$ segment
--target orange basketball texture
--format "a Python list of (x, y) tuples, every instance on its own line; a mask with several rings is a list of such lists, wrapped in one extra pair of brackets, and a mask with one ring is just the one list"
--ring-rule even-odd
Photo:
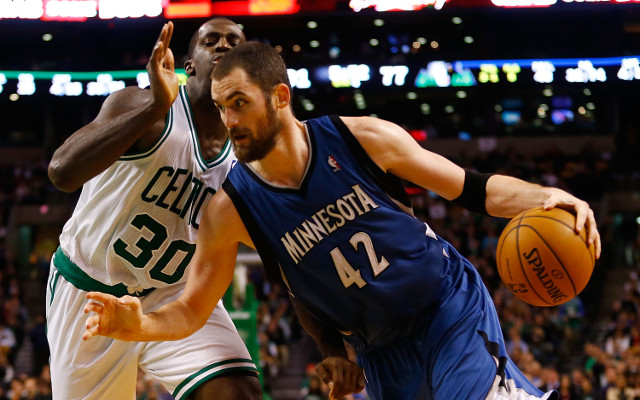
[(579, 235), (575, 231), (575, 216), (567, 210), (556, 208), (546, 211), (540, 208), (525, 211), (512, 219), (503, 230), (498, 242), (496, 258), (499, 275), (509, 290), (517, 297), (527, 303), (538, 306), (555, 306), (571, 300), (582, 291), (590, 279), (595, 263), (595, 248), (587, 244), (586, 229), (582, 229)]

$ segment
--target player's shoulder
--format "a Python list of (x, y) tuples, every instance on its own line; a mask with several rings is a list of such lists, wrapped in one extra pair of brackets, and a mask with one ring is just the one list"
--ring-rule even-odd
[(396, 133), (401, 128), (393, 122), (374, 117), (366, 116), (350, 117), (340, 116), (340, 118), (347, 127), (358, 140), (374, 139)]

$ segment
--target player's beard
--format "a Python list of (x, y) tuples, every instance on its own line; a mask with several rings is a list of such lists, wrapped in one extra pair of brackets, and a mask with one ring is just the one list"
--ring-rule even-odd
[(254, 133), (248, 128), (232, 128), (230, 131), (232, 137), (237, 133), (246, 134), (250, 139), (249, 144), (245, 146), (238, 146), (233, 140), (232, 143), (236, 157), (240, 162), (247, 163), (264, 158), (275, 146), (277, 137), (281, 127), (281, 124), (277, 117), (276, 111), (268, 102), (267, 104), (265, 115), (258, 124), (258, 131)]

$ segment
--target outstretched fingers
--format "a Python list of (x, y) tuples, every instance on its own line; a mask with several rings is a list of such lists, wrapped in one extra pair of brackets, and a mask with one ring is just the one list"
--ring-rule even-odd
[(169, 46), (173, 33), (174, 26), (172, 22), (168, 22), (163, 27), (159, 37), (154, 46), (147, 66), (147, 70), (150, 75), (150, 79), (161, 73), (162, 68), (173, 72), (174, 68), (174, 58), (171, 50)]
[(150, 84), (153, 97), (155, 103), (164, 107), (169, 107), (178, 95), (178, 79), (175, 70), (174, 56), (169, 46), (173, 33), (174, 26), (172, 22), (167, 22), (162, 29), (160, 35), (155, 44), (146, 67), (149, 77)]
[(162, 60), (165, 53), (169, 48), (170, 41), (172, 37), (174, 27), (172, 22), (167, 22), (163, 27), (160, 33), (159, 37), (154, 46), (150, 59), (157, 62)]
[(164, 68), (172, 71), (175, 69), (174, 62), (174, 58), (171, 50), (169, 47), (173, 33), (174, 26), (172, 22), (167, 22), (167, 32), (166, 37), (163, 42), (165, 48), (164, 51), (163, 64)]

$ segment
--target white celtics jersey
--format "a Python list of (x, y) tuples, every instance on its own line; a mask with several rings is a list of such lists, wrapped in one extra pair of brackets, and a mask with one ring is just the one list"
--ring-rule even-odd
[(55, 262), (78, 266), (67, 273), (78, 274), (109, 286), (123, 284), (130, 294), (144, 289), (167, 286), (186, 279), (186, 268), (195, 251), (195, 244), (201, 215), (212, 196), (220, 187), (236, 160), (228, 140), (216, 159), (205, 160), (201, 154), (190, 105), (185, 86), (181, 86), (179, 95), (168, 113), (164, 133), (151, 149), (139, 154), (126, 154), (106, 170), (89, 181), (84, 185), (73, 215), (65, 225), (60, 237), (61, 254), (56, 255)]

